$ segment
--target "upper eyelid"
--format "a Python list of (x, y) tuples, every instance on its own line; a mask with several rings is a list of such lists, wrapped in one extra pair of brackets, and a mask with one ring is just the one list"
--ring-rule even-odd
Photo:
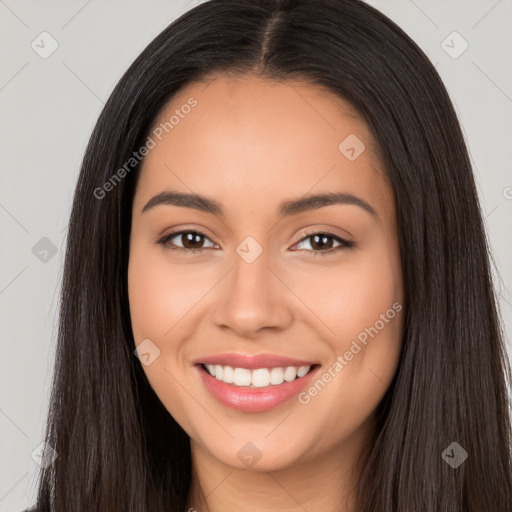
[(212, 242), (216, 244), (218, 244), (209, 235), (205, 233), (200, 230), (193, 228), (180, 228), (175, 231), (172, 231), (167, 234), (160, 237), (159, 236), (159, 240), (166, 239), (172, 239), (173, 237), (187, 233), (194, 233), (203, 236), (208, 239)]
[(310, 230), (306, 228), (306, 229), (302, 230), (299, 235), (301, 237), (294, 243), (297, 243), (301, 241), (305, 238), (307, 238), (316, 234), (326, 234), (335, 238), (349, 242), (350, 240), (346, 237), (342, 235), (337, 234), (327, 229), (312, 229)]

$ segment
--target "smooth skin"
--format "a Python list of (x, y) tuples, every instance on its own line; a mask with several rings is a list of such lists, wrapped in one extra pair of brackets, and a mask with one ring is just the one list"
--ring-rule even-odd
[[(133, 204), (128, 283), (132, 328), (136, 346), (148, 338), (161, 352), (152, 363), (142, 367), (162, 404), (190, 436), (194, 477), (188, 505), (198, 507), (198, 482), (206, 495), (209, 511), (355, 511), (352, 494), (364, 457), (358, 461), (374, 423), (374, 412), (389, 386), (398, 367), (405, 309), (394, 198), (367, 126), (348, 103), (315, 85), (302, 82), (276, 82), (249, 75), (238, 77), (218, 75), (187, 85), (161, 112), (153, 127), (166, 121), (192, 97), (198, 102), (148, 153), (142, 165)], [(368, 336), (367, 344), (306, 404), (294, 398), (273, 409), (258, 413), (238, 412), (219, 403), (204, 387), (192, 360), (221, 353), (260, 354), (265, 352), (321, 363), (319, 379), (352, 345), (357, 336), (382, 318), (394, 303), (402, 309), (373, 336)], [(313, 194), (336, 192), (353, 194), (374, 208), (376, 216), (356, 204), (335, 204), (281, 218), (280, 203)], [(152, 197), (169, 190), (205, 196), (221, 204), (223, 216), (171, 204), (160, 204), (141, 212)], [(238, 255), (236, 248), (249, 236), (264, 250), (251, 264)], [(353, 162), (338, 146), (351, 133), (367, 147)], [(253, 443), (262, 457), (251, 467), (237, 456), (246, 443)], [(165, 246), (157, 242), (164, 236), (183, 229), (204, 234), (198, 241), (183, 235), (173, 236)], [(327, 233), (354, 243), (350, 248), (333, 238), (316, 241), (312, 235)]]

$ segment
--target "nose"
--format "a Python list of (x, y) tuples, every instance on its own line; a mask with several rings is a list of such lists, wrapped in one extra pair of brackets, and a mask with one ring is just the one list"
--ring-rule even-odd
[(234, 266), (225, 278), (221, 288), (221, 293), (216, 305), (214, 320), (217, 326), (231, 329), (241, 337), (250, 338), (257, 337), (268, 328), (281, 330), (287, 328), (293, 320), (292, 306), (293, 294), (277, 271), (270, 267), (267, 256), (265, 252), (250, 263), (237, 255), (234, 259)]

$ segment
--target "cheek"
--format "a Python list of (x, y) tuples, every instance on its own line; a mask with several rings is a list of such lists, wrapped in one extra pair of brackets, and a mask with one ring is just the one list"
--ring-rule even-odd
[(174, 335), (172, 331), (181, 319), (185, 317), (211, 286), (211, 280), (206, 275), (202, 276), (192, 271), (192, 267), (186, 264), (180, 265), (172, 264), (169, 258), (166, 258), (165, 249), (150, 247), (148, 242), (136, 241), (131, 246), (128, 274), (128, 286), (130, 310), (133, 330), (136, 344), (145, 338), (160, 340), (168, 340)]
[(157, 339), (163, 335), (166, 323), (164, 311), (166, 302), (172, 300), (174, 294), (165, 292), (172, 289), (162, 273), (158, 263), (147, 258), (144, 252), (135, 245), (131, 250), (128, 271), (128, 287), (130, 311), (133, 331), (136, 344), (140, 343), (144, 338)]
[[(141, 366), (152, 388), (170, 413), (188, 432), (191, 428), (190, 421), (190, 399), (180, 384), (181, 380), (179, 360), (181, 355), (181, 346), (179, 340), (183, 335), (183, 323), (179, 323), (197, 300), (192, 297), (188, 297), (186, 283), (190, 281), (185, 274), (166, 262), (159, 250), (155, 250), (149, 244), (138, 239), (131, 244), (128, 271), (128, 282), (129, 304), (133, 336), (136, 347), (148, 338), (157, 347), (160, 353), (148, 364), (142, 364)], [(198, 292), (189, 292), (196, 297)], [(150, 351), (157, 350), (151, 345)]]
[(307, 297), (307, 301), (313, 312), (322, 320), (334, 335), (339, 334), (352, 336), (357, 335), (358, 331), (375, 323), (392, 305), (396, 301), (402, 302), (402, 289), (401, 272), (398, 259), (393, 253), (386, 254), (382, 250), (364, 254), (354, 254), (344, 260), (340, 260), (339, 264), (317, 269), (314, 274), (314, 279), (302, 280), (296, 277), (295, 281), (302, 288), (300, 292), (301, 296)]
[(384, 396), (396, 372), (400, 353), (404, 311), (401, 270), (397, 253), (378, 251), (363, 257), (354, 258), (354, 262), (329, 269), (324, 279), (318, 280), (316, 291), (308, 296), (313, 300), (310, 304), (329, 328), (330, 333), (326, 339), (332, 351), (332, 356), (317, 380), (300, 397), (301, 403), (305, 404), (309, 414), (325, 426), (325, 432), (331, 432), (330, 442), (336, 442), (341, 437), (350, 435), (370, 416)]
[(170, 265), (166, 265), (159, 248), (152, 247), (150, 243), (141, 238), (134, 238), (131, 243), (128, 270), (128, 284), (129, 304), (132, 329), (135, 345), (139, 346), (144, 340), (150, 340), (157, 348), (149, 344), (159, 356), (151, 364), (141, 366), (152, 384), (163, 378), (164, 386), (169, 386), (169, 375), (164, 372), (164, 367), (174, 374), (177, 360), (180, 354), (180, 344), (174, 342), (179, 319), (185, 315), (183, 286), (181, 273), (172, 269)]
[(386, 384), (390, 383), (397, 365), (401, 344), (401, 337), (403, 322), (403, 293), (401, 269), (398, 251), (388, 246), (384, 240), (380, 247), (354, 255), (337, 265), (324, 270), (317, 275), (316, 286), (308, 288), (308, 305), (329, 329), (327, 338), (333, 353), (333, 362), (338, 355), (344, 356), (346, 364), (343, 370), (345, 377), (343, 381), (354, 383), (357, 379), (366, 377), (371, 369)]

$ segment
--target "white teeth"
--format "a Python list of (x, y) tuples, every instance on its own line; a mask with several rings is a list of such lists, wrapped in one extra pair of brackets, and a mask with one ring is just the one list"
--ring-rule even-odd
[(303, 366), (299, 368), (297, 372), (297, 376), (300, 377), (304, 376), (309, 370), (310, 368), (310, 366)]
[(223, 373), (222, 380), (227, 383), (233, 383), (234, 381), (234, 370), (233, 368), (229, 366), (225, 366), (224, 368), (223, 366)]
[(284, 373), (283, 368), (272, 368), (270, 372), (270, 381), (272, 385), (278, 385), (283, 383), (284, 379)]
[(220, 365), (215, 365), (215, 375), (217, 379), (222, 380), (223, 376), (223, 367)]
[(297, 374), (297, 368), (293, 367), (287, 367), (285, 371), (284, 372), (284, 380), (287, 380), (285, 381), (290, 382), (296, 378)]
[(242, 368), (235, 368), (228, 366), (206, 364), (208, 372), (218, 380), (238, 386), (248, 386), (252, 388), (266, 387), (270, 385), (281, 385), (284, 381), (290, 382), (307, 374), (311, 368), (310, 366), (294, 367), (278, 367), (269, 369), (265, 368), (261, 368), (253, 370)]
[(268, 369), (263, 368), (261, 369), (257, 369), (252, 371), (251, 383), (255, 387), (264, 387), (270, 385), (270, 373)]
[[(233, 383), (237, 386), (247, 386), (251, 385), (251, 370), (242, 368), (234, 368), (234, 379)], [(223, 379), (216, 376), (219, 381)]]

